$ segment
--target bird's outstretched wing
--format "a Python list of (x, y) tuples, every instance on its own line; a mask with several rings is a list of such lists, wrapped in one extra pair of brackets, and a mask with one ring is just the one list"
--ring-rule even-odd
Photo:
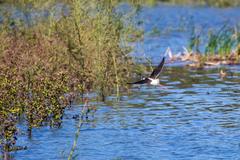
[(159, 75), (161, 72), (164, 65), (165, 59), (165, 58), (164, 56), (161, 62), (153, 71), (150, 76), (150, 78), (152, 78), (156, 79)]
[(147, 78), (144, 79), (136, 82), (128, 83), (126, 84), (144, 84), (149, 82), (151, 81)]

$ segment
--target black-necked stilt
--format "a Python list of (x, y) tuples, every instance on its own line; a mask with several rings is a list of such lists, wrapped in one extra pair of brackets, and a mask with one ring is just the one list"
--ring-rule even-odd
[(158, 78), (161, 72), (164, 65), (165, 59), (165, 58), (164, 56), (160, 64), (156, 67), (148, 78), (144, 78), (141, 80), (136, 82), (130, 83), (127, 84), (144, 84), (146, 83), (152, 85), (160, 85), (160, 82), (159, 78)]

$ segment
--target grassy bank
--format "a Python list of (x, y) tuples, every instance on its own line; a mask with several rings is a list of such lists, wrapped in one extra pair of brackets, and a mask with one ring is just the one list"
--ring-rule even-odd
[(56, 127), (60, 126), (64, 110), (69, 104), (75, 96), (84, 94), (90, 92), (96, 92), (103, 100), (105, 96), (114, 92), (119, 94), (121, 85), (125, 84), (133, 65), (133, 61), (128, 55), (128, 50), (123, 43), (122, 34), (126, 34), (123, 23), (118, 15), (114, 13), (115, 2), (109, 1), (98, 1), (74, 0), (65, 2), (68, 6), (69, 12), (66, 16), (63, 12), (61, 18), (56, 20), (51, 9), (57, 2), (53, 1), (31, 2), (32, 8), (25, 8), (29, 7), (29, 3), (12, 2), (11, 4), (19, 10), (26, 16), (36, 8), (44, 10), (50, 10), (49, 16), (33, 25), (27, 25), (19, 19), (12, 19), (7, 10), (4, 14), (4, 21), (0, 28), (0, 99), (0, 142), (2, 152), (6, 153), (13, 150), (17, 139), (18, 130), (16, 126), (20, 118), (26, 121), (29, 136), (31, 136), (31, 128), (45, 126)]

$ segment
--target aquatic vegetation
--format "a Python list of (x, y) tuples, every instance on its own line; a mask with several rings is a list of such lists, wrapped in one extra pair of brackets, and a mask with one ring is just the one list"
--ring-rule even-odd
[[(122, 44), (123, 38), (122, 34), (129, 34), (125, 29), (120, 16), (116, 14), (114, 10), (115, 2), (105, 1), (101, 2), (84, 0), (80, 1), (65, 1), (70, 8), (68, 16), (63, 14), (61, 18), (57, 20), (52, 17), (53, 13), (43, 21), (41, 21), (31, 26), (27, 26), (6, 16), (0, 30), (0, 43), (2, 44), (0, 48), (0, 94), (1, 98), (0, 109), (0, 143), (2, 152), (7, 153), (11, 151), (16, 142), (18, 130), (16, 126), (19, 119), (23, 119), (27, 123), (28, 133), (30, 137), (32, 128), (44, 126), (57, 127), (61, 125), (64, 109), (70, 105), (73, 98), (91, 92), (97, 92), (103, 101), (108, 94), (115, 92), (118, 96), (120, 93), (120, 86), (126, 83), (134, 65), (132, 58), (128, 55), (129, 49)], [(24, 10), (29, 2), (21, 3), (16, 2), (20, 10)], [(44, 1), (46, 6), (52, 5), (55, 1)], [(38, 7), (39, 3), (31, 2), (34, 7)]]
[(77, 130), (75, 134), (75, 138), (73, 144), (73, 145), (69, 154), (68, 159), (69, 160), (73, 159), (73, 155), (77, 145), (78, 138), (80, 134), (80, 130), (84, 122), (85, 117), (87, 117), (88, 112), (90, 112), (89, 106), (90, 108), (89, 101), (89, 100), (90, 99), (86, 98), (82, 101), (84, 102), (83, 106), (79, 115), (78, 125), (77, 126)]
[[(203, 37), (198, 34), (194, 33), (193, 32), (189, 42), (189, 48), (191, 52), (191, 54), (189, 51), (185, 52), (184, 57), (189, 57), (185, 60), (190, 60), (195, 62), (200, 63), (203, 65), (209, 65), (230, 64), (239, 64), (239, 38), (240, 34), (238, 26), (234, 27), (230, 27), (225, 25), (222, 28), (217, 31), (214, 31), (210, 30), (208, 36), (208, 37), (205, 48), (203, 49), (205, 50), (202, 54), (199, 48), (199, 45), (203, 39)], [(195, 58), (191, 57), (191, 55), (195, 55)], [(184, 58), (180, 59), (184, 60)]]
[[(144, 65), (135, 65), (132, 58), (128, 54), (131, 48), (125, 46), (126, 41), (134, 42), (143, 39), (144, 33), (143, 29), (137, 29), (131, 26), (126, 27), (120, 16), (115, 11), (115, 7), (119, 1), (90, 1), (85, 0), (61, 1), (68, 5), (68, 14), (62, 11), (60, 18), (56, 18), (53, 6), (58, 2), (45, 0), (40, 2), (28, 1), (4, 1), (13, 4), (22, 12), (27, 21), (27, 25), (23, 19), (13, 19), (9, 13), (4, 13), (4, 18), (3, 23), (0, 27), (0, 59), (0, 118), (0, 148), (6, 159), (9, 152), (16, 150), (15, 146), (17, 138), (18, 132), (17, 124), (20, 119), (24, 121), (27, 126), (28, 136), (32, 136), (32, 129), (43, 126), (56, 127), (60, 127), (65, 109), (71, 105), (73, 99), (82, 97), (82, 103), (85, 103), (84, 94), (91, 92), (98, 93), (99, 99), (104, 100), (106, 96), (113, 93), (120, 96), (121, 89), (120, 85), (124, 87), (130, 75), (141, 75), (144, 71), (149, 69)], [(183, 55), (176, 56), (175, 59), (179, 58), (184, 61), (190, 60), (195, 62), (200, 68), (203, 64), (210, 65), (214, 65), (218, 63), (219, 59), (232, 61), (238, 59), (240, 54), (240, 42), (239, 30), (233, 29), (224, 29), (217, 33), (213, 32), (209, 32), (209, 41), (205, 51), (205, 56), (198, 55), (199, 49), (199, 44), (201, 39), (200, 35), (192, 35), (190, 47), (192, 51), (186, 49)], [(46, 19), (42, 19), (35, 23), (30, 23), (30, 15), (35, 9), (48, 11)], [(161, 32), (157, 28), (153, 28), (152, 35), (159, 36)], [(70, 159), (76, 145), (74, 144), (70, 155)], [(155, 5), (154, 0), (148, 4)], [(79, 129), (76, 134), (76, 140), (78, 135)], [(88, 107), (86, 113), (88, 113), (90, 107)], [(216, 60), (211, 61), (214, 57)]]
[(141, 41), (144, 39), (144, 30), (143, 29), (139, 29), (135, 30), (137, 29), (132, 27), (128, 29), (131, 34), (128, 35), (127, 40), (128, 42), (132, 42)]
[(205, 52), (207, 54), (213, 54), (213, 55), (217, 53), (218, 54), (221, 56), (228, 56), (230, 55), (233, 48), (234, 47), (236, 46), (237, 40), (238, 39), (234, 38), (234, 34), (235, 34), (233, 29), (231, 28), (227, 28), (223, 27), (223, 28), (219, 30), (220, 31), (216, 33), (210, 32), (209, 35), (209, 41), (206, 47)]
[(200, 40), (201, 42), (200, 37), (200, 33), (197, 33), (196, 29), (194, 28), (196, 27), (192, 27), (191, 34), (190, 32), (191, 36), (189, 42), (189, 49), (191, 50), (199, 53), (200, 51), (199, 47), (200, 45)]
[(159, 29), (155, 26), (156, 27), (152, 27), (154, 28), (149, 32), (149, 35), (153, 37), (155, 36), (157, 36), (155, 37), (160, 36), (161, 33)]

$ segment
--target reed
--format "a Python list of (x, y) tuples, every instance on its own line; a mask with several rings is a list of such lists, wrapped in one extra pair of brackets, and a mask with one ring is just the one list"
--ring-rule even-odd
[(191, 36), (189, 42), (188, 48), (192, 51), (199, 53), (200, 53), (200, 47), (199, 49), (201, 41), (200, 33), (197, 33), (196, 29), (194, 28), (196, 27), (192, 27), (191, 31), (190, 35), (191, 33)]
[(209, 30), (208, 35), (208, 36), (206, 44), (203, 54), (198, 50), (199, 46), (200, 40), (205, 39), (195, 33), (192, 33), (192, 35), (189, 41), (189, 48), (193, 51), (201, 54), (202, 58), (202, 60), (211, 61), (222, 61), (226, 60), (230, 61), (227, 63), (237, 63), (237, 61), (239, 57), (238, 51), (239, 43), (239, 26), (232, 27), (225, 25), (223, 27), (216, 31)]

